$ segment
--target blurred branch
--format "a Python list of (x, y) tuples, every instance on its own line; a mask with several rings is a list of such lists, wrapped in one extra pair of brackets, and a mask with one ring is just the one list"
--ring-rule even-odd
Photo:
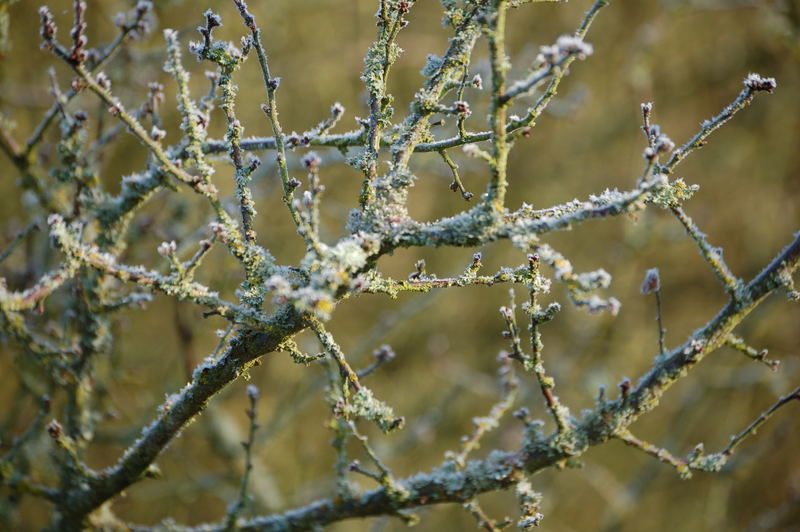
[(40, 229), (39, 223), (35, 221), (29, 224), (23, 229), (16, 233), (12, 241), (0, 254), (0, 263), (4, 262), (24, 239), (34, 231)]

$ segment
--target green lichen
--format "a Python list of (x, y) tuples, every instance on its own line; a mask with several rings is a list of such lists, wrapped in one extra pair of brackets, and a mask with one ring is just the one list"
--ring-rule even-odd
[(362, 387), (356, 393), (352, 395), (345, 408), (346, 415), (358, 418), (362, 418), (374, 423), (385, 433), (389, 432), (402, 427), (404, 423), (403, 418), (395, 416), (393, 409), (383, 402), (375, 398), (373, 392), (366, 387)]

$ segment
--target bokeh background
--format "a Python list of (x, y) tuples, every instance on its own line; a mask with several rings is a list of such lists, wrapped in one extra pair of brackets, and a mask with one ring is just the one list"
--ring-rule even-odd
[[(680, 167), (678, 174), (702, 189), (685, 207), (740, 278), (751, 279), (800, 229), (800, 3), (790, 0), (617, 0), (600, 14), (587, 39), (596, 48), (593, 58), (575, 64), (558, 97), (529, 138), (517, 142), (510, 164), (510, 208), (526, 201), (539, 208), (615, 187), (630, 188), (643, 168), (639, 102), (655, 101), (655, 121), (679, 144), (735, 97), (749, 71), (778, 78), (776, 94), (761, 97)], [(507, 286), (466, 288), (421, 295), (363, 297), (340, 304), (330, 327), (356, 367), (368, 365), (373, 348), (388, 342), (398, 357), (370, 378), (370, 386), (408, 420), (406, 428), (389, 436), (368, 433), (398, 477), (435, 467), (471, 428), (471, 418), (486, 413), (498, 396), (496, 354), (505, 347), (498, 307), (508, 301)], [(789, 405), (743, 446), (723, 472), (681, 481), (673, 469), (615, 441), (586, 453), (583, 468), (541, 472), (532, 481), (543, 496), (544, 530), (800, 530), (800, 427), (797, 405)], [(624, 377), (636, 378), (648, 368), (657, 349), (653, 299), (638, 292), (645, 270), (661, 269), (668, 346), (673, 347), (712, 317), (725, 300), (721, 287), (679, 224), (666, 212), (653, 208), (638, 216), (591, 223), (546, 238), (582, 272), (605, 267), (615, 279), (607, 293), (623, 302), (619, 316), (591, 315), (572, 307), (558, 284), (547, 298), (564, 303), (560, 316), (544, 328), (545, 362), (561, 397), (575, 414), (591, 406), (600, 384), (613, 388)], [(800, 307), (774, 295), (754, 312), (737, 333), (782, 362), (777, 374), (729, 349), (718, 350), (665, 396), (662, 406), (632, 427), (637, 435), (684, 456), (698, 441), (715, 451), (779, 397), (800, 384)], [(274, 0), (250, 5), (262, 25), (274, 75), (282, 77), (278, 103), (285, 130), (304, 131), (323, 119), (337, 100), (348, 109), (338, 131), (357, 127), (353, 117), (366, 115), (365, 94), (359, 79), (363, 54), (374, 36), (376, 1)], [(222, 321), (201, 318), (201, 309), (157, 296), (147, 310), (127, 310), (119, 320), (113, 356), (101, 362), (102, 407), (108, 415), (88, 460), (97, 468), (112, 463), (165, 398), (186, 382), (188, 369), (214, 349)], [(332, 493), (334, 484), (322, 369), (294, 365), (286, 354), (270, 354), (249, 376), (262, 391), (252, 514), (291, 509)], [(165, 476), (133, 485), (112, 507), (123, 519), (152, 525), (169, 516), (186, 525), (218, 520), (236, 496), (242, 464), (246, 401), (243, 380), (216, 397), (209, 411), (170, 446), (158, 462)], [(151, 80), (166, 84), (168, 141), (177, 139), (173, 83), (163, 72), (163, 27), (178, 28), (184, 45), (194, 38), (204, 9), (217, 9), (225, 23), (216, 37), (237, 40), (245, 32), (230, 2), (155, 1), (154, 33), (119, 55), (107, 69), (117, 93), (130, 108), (142, 101)], [(46, 69), (53, 65), (63, 88), (71, 76), (39, 47), (37, 2), (19, 2), (10, 6), (9, 44), (0, 62), (0, 111), (17, 123), (13, 135), (25, 139), (51, 101)], [(207, 220), (209, 211), (186, 194), (160, 193), (137, 218), (126, 262), (158, 266), (157, 243), (187, 236)], [(400, 114), (423, 79), (419, 73), (428, 53), (441, 54), (448, 42), (437, 1), (417, 4), (398, 42), (406, 51), (392, 71), (391, 89)], [(517, 73), (524, 71), (540, 47), (574, 30), (590, 0), (574, 0), (568, 4), (541, 4), (515, 10), (509, 20), (509, 51)], [(303, 255), (280, 200), (272, 155), (268, 154), (254, 182), (259, 240), (286, 264)], [(411, 197), (411, 212), (419, 219), (432, 219), (464, 209), (463, 199), (448, 190), (449, 171), (437, 154), (420, 154), (413, 166), (420, 177)], [(323, 212), (327, 240), (342, 234), (346, 214), (355, 204), (361, 179), (336, 150), (321, 150), (326, 191)], [(8, 344), (0, 346), (0, 419), (3, 443), (23, 428), (35, 409), (22, 399)], [(469, 263), (473, 250), (401, 250), (379, 264), (385, 273), (405, 277), (421, 257), (438, 276), (458, 274)], [(32, 214), (17, 190), (15, 167), (0, 157), (0, 238), (7, 243)], [(258, 105), (265, 97), (256, 63), (250, 60), (239, 74), (239, 113), (249, 135), (271, 134)], [(102, 180), (108, 191), (117, 190), (120, 177), (141, 168), (147, 154), (135, 141), (124, 136), (104, 153)], [(42, 235), (0, 267), (12, 286), (35, 259), (42, 269), (57, 259)], [(462, 508), (452, 505), (421, 510), (420, 530), (471, 530), (476, 523)], [(238, 267), (216, 248), (200, 278), (230, 297), (240, 279)], [(115, 34), (110, 19), (130, 1), (89, 2), (90, 45), (108, 41)], [(506, 242), (482, 248), (486, 271), (521, 264), (525, 257)], [(521, 424), (509, 418), (475, 456), (494, 448), (514, 449), (520, 441)], [(487, 182), (484, 166), (453, 150), (468, 189), (479, 194)], [(514, 494), (497, 492), (479, 499), (491, 516), (518, 515)], [(27, 499), (13, 529), (35, 529), (47, 522), (47, 507)], [(380, 518), (335, 524), (333, 531), (401, 530), (398, 519)], [(519, 402), (550, 425), (534, 380), (524, 375)], [(473, 90), (470, 129), (485, 130), (485, 94)], [(65, 40), (71, 20), (70, 1), (49, 0)], [(186, 54), (196, 98), (208, 90), (203, 66)], [(106, 114), (89, 94), (72, 104), (97, 116)], [(473, 68), (488, 80), (485, 43), (479, 44)], [(215, 182), (230, 193), (231, 169), (220, 162)], [(47, 440), (36, 445), (47, 480)], [(42, 148), (43, 165), (56, 156), (51, 141)], [(221, 137), (221, 116), (215, 113), (211, 136)], [(319, 349), (303, 334), (300, 343), (309, 350)], [(290, 157), (298, 176), (300, 150)]]

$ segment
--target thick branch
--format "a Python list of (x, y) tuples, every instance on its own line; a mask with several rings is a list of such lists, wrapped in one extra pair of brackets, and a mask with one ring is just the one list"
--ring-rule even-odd
[(268, 322), (270, 333), (246, 331), (233, 341), (226, 353), (216, 361), (207, 361), (195, 369), (191, 383), (167, 400), (155, 421), (143, 429), (141, 437), (126, 451), (119, 462), (88, 480), (89, 489), (78, 489), (65, 494), (59, 505), (64, 524), (73, 524), (108, 500), (142, 478), (148, 468), (175, 437), (203, 410), (210, 399), (249, 368), (259, 356), (276, 350), (280, 343), (298, 332), (302, 327), (302, 322), (292, 308), (283, 308), (274, 314)]
[(657, 406), (660, 398), (671, 385), (687, 375), (688, 371), (710, 352), (721, 346), (733, 328), (771, 293), (782, 286), (780, 278), (795, 271), (800, 261), (800, 235), (754, 279), (743, 290), (748, 303), (730, 301), (712, 320), (666, 357), (659, 358), (649, 372), (640, 379), (639, 384), (623, 398), (602, 404), (578, 424), (566, 440), (559, 433), (543, 439), (528, 439), (519, 452), (493, 451), (487, 459), (469, 462), (464, 470), (459, 470), (451, 461), (427, 474), (419, 474), (398, 482), (409, 492), (406, 498), (395, 498), (383, 488), (368, 491), (349, 500), (322, 500), (282, 514), (257, 518), (245, 524), (242, 530), (267, 532), (272, 531), (302, 530), (350, 518), (390, 514), (407, 508), (451, 502), (465, 502), (482, 493), (504, 489), (517, 482), (522, 472), (534, 472), (554, 465), (568, 458), (583, 454), (589, 447), (603, 443), (615, 435), (622, 433), (641, 416)]

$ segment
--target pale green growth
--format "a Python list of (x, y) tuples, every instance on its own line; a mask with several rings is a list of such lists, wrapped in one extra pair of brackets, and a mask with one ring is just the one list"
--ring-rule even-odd
[[(477, 275), (481, 267), (481, 253), (473, 255), (473, 262), (467, 267), (462, 275), (455, 277), (440, 278), (435, 275), (429, 275), (424, 272), (411, 274), (407, 280), (399, 280), (382, 277), (377, 271), (365, 277), (366, 287), (362, 290), (367, 293), (384, 293), (395, 299), (402, 292), (428, 292), (433, 289), (478, 285), (491, 286), (502, 283), (527, 284), (531, 281), (527, 266), (520, 266), (514, 269), (504, 267), (492, 275)], [(549, 280), (543, 278), (537, 281), (543, 288), (546, 292), (549, 287)]]
[(279, 350), (289, 353), (294, 363), (303, 364), (307, 366), (313, 362), (320, 360), (328, 354), (324, 352), (313, 354), (307, 354), (301, 351), (294, 340), (288, 340), (279, 346)]
[(669, 208), (678, 207), (690, 199), (700, 189), (699, 185), (687, 185), (682, 178), (678, 178), (655, 191), (650, 197), (650, 201), (665, 208)]
[(214, 172), (213, 167), (207, 163), (202, 150), (202, 144), (205, 140), (208, 117), (201, 113), (191, 96), (189, 92), (190, 75), (184, 68), (181, 62), (181, 47), (176, 30), (166, 29), (163, 36), (167, 42), (167, 58), (163, 69), (174, 77), (178, 88), (177, 96), (178, 100), (178, 109), (182, 116), (181, 129), (187, 137), (187, 143), (185, 149), (204, 183), (208, 185)]
[[(255, 235), (252, 229), (252, 218), (256, 215), (249, 186), (249, 179), (256, 166), (244, 166), (238, 144), (242, 129), (233, 112), (237, 88), (231, 83), (231, 76), (246, 58), (246, 54), (229, 43), (216, 42), (207, 47), (192, 43), (199, 58), (214, 61), (219, 67), (219, 85), (221, 89), (220, 105), (225, 113), (228, 123), (226, 139), (235, 169), (234, 179), (237, 185), (237, 194), (242, 208), (243, 234), (215, 197), (209, 198), (216, 215), (221, 239), (245, 267), (247, 278), (242, 287), (242, 302), (256, 309), (263, 304), (263, 291), (259, 288), (263, 283), (274, 260), (264, 249), (253, 244)], [(208, 186), (215, 169), (207, 162), (203, 148), (210, 116), (200, 109), (191, 98), (188, 88), (189, 76), (181, 64), (180, 46), (175, 30), (165, 30), (164, 34), (167, 41), (168, 58), (164, 68), (175, 78), (178, 85), (178, 108), (183, 117), (181, 127), (188, 139), (185, 149), (196, 168), (203, 183)], [(209, 41), (213, 22), (206, 29)], [(207, 20), (213, 20), (213, 14), (207, 12)]]
[(123, 281), (135, 283), (147, 289), (159, 291), (168, 296), (189, 300), (209, 308), (236, 323), (245, 324), (255, 329), (261, 329), (268, 320), (267, 316), (259, 311), (246, 309), (220, 299), (217, 293), (205, 286), (183, 277), (177, 272), (168, 276), (137, 266), (118, 264), (115, 256), (101, 251), (94, 246), (81, 244), (75, 235), (59, 216), (53, 215), (48, 221), (51, 227), (51, 233), (57, 246), (66, 254), (71, 263), (78, 265), (86, 265), (104, 272)]
[(763, 363), (773, 371), (777, 371), (780, 365), (780, 361), (766, 358), (768, 351), (767, 349), (758, 350), (747, 344), (741, 337), (731, 334), (724, 340), (726, 345), (740, 352), (755, 361)]
[(22, 291), (14, 292), (8, 291), (4, 283), (0, 281), (0, 305), (5, 311), (14, 312), (33, 309), (47, 297), (69, 280), (76, 274), (79, 264), (77, 261), (67, 260), (62, 266), (44, 275), (37, 281), (35, 285)]
[(591, 272), (575, 274), (571, 263), (562, 255), (546, 244), (533, 244), (532, 249), (541, 259), (553, 269), (556, 280), (566, 285), (570, 298), (576, 306), (585, 308), (590, 312), (609, 311), (613, 316), (619, 312), (620, 302), (615, 298), (604, 299), (590, 292), (610, 287), (611, 277), (605, 270), (601, 269)]
[(516, 484), (515, 488), (517, 497), (520, 503), (521, 511), (521, 516), (517, 524), (518, 528), (526, 530), (540, 525), (544, 517), (539, 510), (542, 500), (542, 495), (534, 490), (528, 478), (524, 478)]
[(357, 418), (363, 418), (374, 423), (384, 432), (388, 432), (402, 427), (404, 423), (403, 418), (395, 415), (393, 409), (383, 402), (375, 398), (372, 391), (367, 388), (362, 387), (351, 397), (345, 407), (344, 412), (347, 416), (351, 416)]
[[(383, 402), (375, 398), (372, 391), (362, 385), (357, 374), (348, 363), (343, 352), (332, 336), (316, 318), (308, 317), (309, 327), (315, 332), (319, 341), (339, 367), (342, 378), (342, 384), (340, 398), (342, 402), (340, 413), (345, 419), (358, 418), (364, 418), (376, 424), (382, 431), (387, 432), (402, 427), (405, 420), (401, 417), (396, 417), (392, 409)], [(355, 390), (355, 394), (350, 395), (350, 386)]]

